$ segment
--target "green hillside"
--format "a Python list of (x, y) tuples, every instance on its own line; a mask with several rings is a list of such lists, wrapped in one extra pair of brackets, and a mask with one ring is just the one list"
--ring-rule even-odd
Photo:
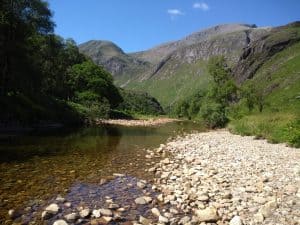
[(137, 90), (143, 90), (149, 93), (153, 96), (159, 100), (163, 107), (167, 108), (171, 106), (176, 102), (181, 100), (193, 94), (197, 90), (201, 89), (205, 89), (209, 80), (209, 77), (207, 73), (206, 62), (199, 60), (193, 64), (182, 64), (177, 68), (173, 74), (168, 75), (170, 69), (168, 68), (177, 63), (175, 62), (169, 63), (168, 66), (160, 73), (164, 75), (163, 76), (152, 78), (154, 79), (149, 79), (143, 82), (131, 82), (127, 88)]
[(300, 147), (300, 42), (295, 44), (276, 54), (263, 64), (263, 65), (255, 74), (251, 82), (254, 83), (258, 91), (262, 92), (265, 96), (265, 108), (262, 113), (259, 113), (257, 109), (250, 113), (248, 111), (242, 101), (238, 107), (241, 118), (233, 118), (233, 119), (229, 127), (235, 132), (248, 135), (250, 134), (266, 138), (271, 141), (276, 142), (288, 142), (296, 146)]

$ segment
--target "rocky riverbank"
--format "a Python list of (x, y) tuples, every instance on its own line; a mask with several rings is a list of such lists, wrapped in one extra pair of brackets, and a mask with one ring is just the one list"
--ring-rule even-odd
[(148, 150), (144, 160), (145, 169), (147, 173), (153, 174), (153, 180), (146, 181), (122, 174), (114, 174), (114, 179), (98, 184), (78, 184), (72, 187), (66, 196), (58, 196), (38, 208), (31, 208), (29, 214), (24, 211), (21, 215), (13, 210), (9, 210), (9, 215), (16, 222), (22, 222), (22, 224), (30, 224), (34, 221), (49, 225), (68, 225), (72, 224), (83, 225), (117, 224), (124, 225), (149, 225), (153, 224), (166, 225), (254, 225), (258, 224), (275, 225), (300, 225), (300, 153), (299, 149), (287, 147), (282, 144), (270, 144), (263, 140), (256, 140), (252, 137), (243, 137), (231, 134), (224, 130), (190, 134), (183, 136), (179, 136), (156, 149)]
[(179, 138), (162, 146), (154, 153), (169, 152), (174, 153), (172, 158), (166, 158), (148, 171), (155, 173), (156, 177), (155, 182), (162, 194), (159, 196), (159, 200), (166, 204), (170, 204), (184, 212), (194, 214), (193, 218), (187, 217), (184, 224), (222, 224), (239, 225), (246, 224), (293, 225), (300, 224), (300, 150), (284, 146), (283, 144), (271, 144), (263, 140), (256, 140), (252, 137), (243, 137), (231, 134), (227, 131), (221, 130), (212, 132), (192, 134)]
[(176, 121), (180, 121), (176, 119), (166, 118), (153, 118), (151, 119), (146, 119), (130, 120), (118, 119), (100, 120), (97, 121), (97, 124), (107, 124), (114, 125), (131, 126), (155, 126), (164, 124)]

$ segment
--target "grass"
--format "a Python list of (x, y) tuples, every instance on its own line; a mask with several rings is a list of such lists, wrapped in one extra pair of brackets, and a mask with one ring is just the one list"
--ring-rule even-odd
[[(174, 61), (167, 64), (163, 69), (158, 76), (143, 82), (131, 82), (127, 88), (137, 90), (142, 90), (147, 92), (158, 100), (165, 109), (174, 103), (181, 100), (188, 96), (193, 94), (195, 90), (204, 89), (207, 85), (209, 81), (209, 77), (207, 71), (206, 62), (200, 60), (193, 64), (182, 64), (175, 70), (172, 67), (180, 63)], [(174, 71), (174, 74), (170, 74), (170, 71)]]
[(249, 115), (239, 119), (231, 121), (228, 127), (230, 131), (237, 134), (246, 135), (253, 135), (259, 138), (263, 138), (267, 139), (270, 143), (278, 143), (283, 142), (287, 143), (292, 146), (296, 147), (300, 147), (300, 118), (296, 115), (292, 113), (284, 113), (281, 112), (272, 114), (266, 113)]
[(283, 142), (287, 143), (292, 146), (300, 147), (300, 65), (300, 43), (296, 43), (288, 48), (276, 54), (261, 67), (254, 76), (253, 81), (259, 89), (264, 90), (265, 96), (265, 110), (261, 113), (255, 111), (251, 113), (248, 112), (245, 106), (241, 105), (238, 111), (244, 115), (240, 118), (232, 119), (228, 127), (232, 132), (244, 135), (254, 135), (258, 137), (265, 138), (269, 141), (274, 143)]

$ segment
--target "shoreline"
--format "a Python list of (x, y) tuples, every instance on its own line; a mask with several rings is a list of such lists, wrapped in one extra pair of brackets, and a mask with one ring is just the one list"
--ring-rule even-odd
[(156, 153), (172, 153), (171, 157), (163, 160), (147, 171), (155, 173), (156, 178), (154, 183), (162, 193), (160, 200), (165, 204), (171, 204), (195, 216), (189, 219), (194, 218), (201, 225), (206, 223), (230, 225), (257, 224), (275, 224), (279, 222), (283, 225), (300, 224), (300, 153), (299, 149), (288, 147), (283, 144), (271, 144), (264, 140), (257, 140), (252, 136), (243, 136), (232, 134), (226, 130), (218, 130), (202, 133), (197, 133), (185, 135), (167, 143), (154, 151)]
[[(97, 225), (102, 224), (142, 225), (157, 224), (165, 225), (170, 224), (230, 225), (263, 224), (271, 225), (279, 223), (283, 225), (300, 224), (300, 154), (299, 149), (288, 147), (283, 144), (271, 144), (263, 140), (258, 140), (251, 136), (243, 136), (232, 134), (226, 130), (222, 129), (213, 131), (192, 133), (170, 139), (165, 143), (154, 149), (145, 149), (146, 153), (143, 157), (145, 165), (145, 172), (152, 176), (149, 180), (141, 180), (128, 174), (113, 174), (114, 179), (101, 182), (97, 185), (84, 185), (85, 191), (77, 194), (77, 189), (82, 189), (82, 186), (75, 186), (70, 193), (63, 197), (59, 195), (36, 211), (42, 220), (50, 224), (93, 224)], [(8, 212), (12, 218), (17, 214), (13, 209)], [(78, 205), (77, 198), (86, 199)], [(28, 220), (32, 219), (29, 214)]]
[(110, 119), (104, 120), (100, 119), (95, 123), (98, 125), (104, 124), (111, 125), (118, 125), (132, 127), (137, 126), (148, 127), (161, 125), (172, 122), (181, 121), (181, 120), (169, 118), (153, 118), (149, 119), (136, 119), (131, 120), (119, 119)]

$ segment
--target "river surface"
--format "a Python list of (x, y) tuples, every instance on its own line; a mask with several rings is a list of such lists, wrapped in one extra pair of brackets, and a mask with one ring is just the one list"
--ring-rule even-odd
[(109, 179), (115, 173), (121, 173), (126, 175), (143, 179), (149, 179), (149, 173), (144, 172), (146, 168), (151, 166), (151, 162), (145, 163), (146, 149), (152, 149), (167, 141), (168, 139), (187, 132), (199, 131), (203, 130), (199, 125), (191, 122), (173, 122), (156, 127), (142, 127), (102, 126), (77, 129), (78, 130), (59, 130), (27, 134), (28, 135), (2, 135), (0, 141), (0, 223), (2, 224), (8, 219), (7, 214), (9, 209), (20, 209), (29, 208), (42, 203), (52, 198), (58, 194), (65, 195), (75, 186), (88, 184), (95, 185), (103, 182), (103, 179)]

